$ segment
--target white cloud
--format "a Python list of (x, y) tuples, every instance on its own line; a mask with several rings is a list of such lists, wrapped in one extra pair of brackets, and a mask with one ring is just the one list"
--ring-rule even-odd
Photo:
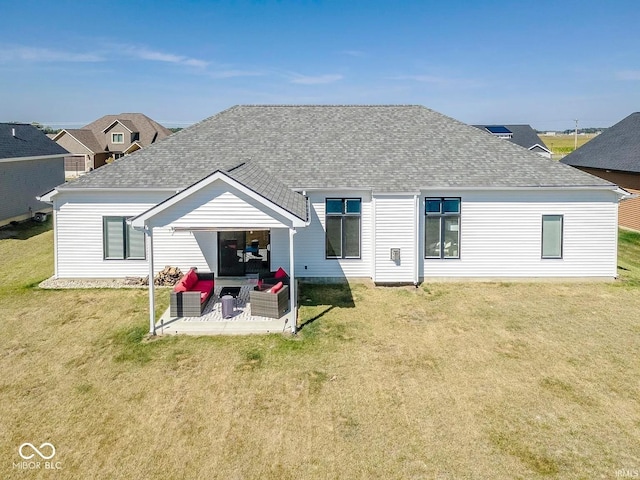
[(616, 78), (620, 80), (632, 81), (639, 80), (640, 80), (640, 70), (625, 70), (627, 71), (622, 71), (616, 72)]
[(342, 80), (344, 77), (340, 74), (327, 74), (315, 76), (310, 76), (298, 74), (292, 74), (291, 83), (306, 85), (313, 85), (333, 83)]
[(0, 61), (52, 62), (98, 62), (106, 60), (102, 55), (95, 53), (81, 53), (59, 50), (21, 46), (5, 46), (0, 46)]
[(138, 58), (143, 60), (156, 61), (183, 65), (192, 67), (203, 68), (207, 67), (209, 63), (203, 60), (188, 57), (149, 49), (145, 47), (140, 47), (129, 45), (130, 46), (123, 46), (127, 54), (133, 57)]
[(211, 78), (220, 79), (240, 77), (257, 76), (262, 76), (266, 74), (260, 71), (256, 71), (233, 69), (223, 70), (210, 73)]
[(340, 53), (341, 54), (354, 57), (358, 57), (363, 58), (361, 57), (366, 57), (367, 55), (365, 52), (357, 50), (344, 50), (338, 53)]
[(420, 74), (418, 75), (401, 75), (390, 77), (387, 79), (401, 81), (411, 81), (430, 84), (444, 87), (469, 88), (482, 86), (482, 83), (475, 80), (458, 78), (446, 77), (424, 74)]

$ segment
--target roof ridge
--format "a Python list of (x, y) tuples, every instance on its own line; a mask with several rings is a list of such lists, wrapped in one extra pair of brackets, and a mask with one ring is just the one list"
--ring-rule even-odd
[(307, 108), (311, 107), (316, 108), (334, 108), (338, 107), (343, 108), (372, 108), (389, 107), (393, 108), (410, 107), (428, 108), (421, 105), (415, 104), (238, 104), (231, 108), (240, 107), (257, 107), (282, 108), (303, 107)]

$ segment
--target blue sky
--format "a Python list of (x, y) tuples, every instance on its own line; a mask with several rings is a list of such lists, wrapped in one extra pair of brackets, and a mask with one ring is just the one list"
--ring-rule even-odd
[(581, 1), (379, 1), (187, 1), (65, 1), (0, 0), (0, 121), (35, 121), (56, 127), (78, 127), (106, 114), (141, 112), (168, 126), (185, 126), (237, 104), (421, 104), (468, 123), (528, 123), (539, 129), (568, 129), (579, 119), (579, 126), (610, 126), (640, 108), (640, 4), (637, 0)]

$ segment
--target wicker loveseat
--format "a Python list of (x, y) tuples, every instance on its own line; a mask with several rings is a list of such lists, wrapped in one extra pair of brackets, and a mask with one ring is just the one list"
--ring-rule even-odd
[(251, 315), (260, 316), (277, 319), (283, 316), (289, 308), (289, 287), (284, 285), (275, 293), (272, 292), (272, 286), (267, 285), (257, 286), (250, 292), (250, 297)]
[(212, 295), (214, 290), (214, 273), (198, 273), (196, 268), (191, 268), (174, 287), (170, 294), (170, 317), (186, 317), (201, 316), (203, 310), (208, 300)]

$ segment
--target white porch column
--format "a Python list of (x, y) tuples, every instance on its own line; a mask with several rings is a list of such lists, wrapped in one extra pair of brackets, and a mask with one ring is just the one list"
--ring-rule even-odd
[(293, 317), (291, 329), (292, 329), (292, 334), (295, 334), (297, 330), (297, 293), (295, 276), (294, 257), (294, 236), (297, 231), (293, 228), (289, 228), (289, 239), (290, 255), (289, 259), (290, 281), (290, 311)]
[(417, 288), (419, 284), (420, 263), (422, 259), (421, 257), (420, 242), (420, 199), (417, 193), (414, 197), (415, 221), (415, 254), (413, 259), (415, 271), (414, 280), (414, 284)]
[(153, 229), (149, 225), (145, 225), (145, 233), (147, 237), (147, 249), (149, 284), (148, 290), (149, 292), (149, 332), (151, 335), (155, 335), (155, 303), (154, 280), (153, 244)]

